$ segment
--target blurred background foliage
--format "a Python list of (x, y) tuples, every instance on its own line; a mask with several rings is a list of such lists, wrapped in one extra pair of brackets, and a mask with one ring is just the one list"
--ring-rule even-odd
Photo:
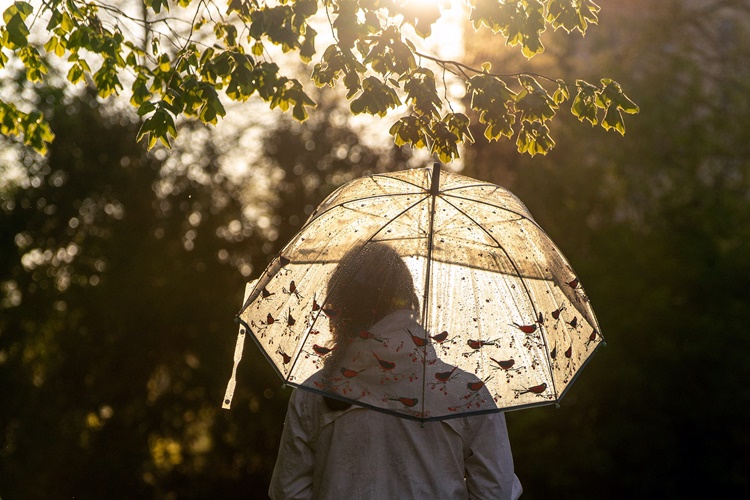
[[(255, 347), (247, 344), (232, 411), (219, 408), (230, 369), (236, 331), (232, 320), (240, 305), (245, 281), (257, 275), (328, 193), (349, 179), (375, 171), (400, 169), (425, 163), (405, 150), (373, 147), (347, 123), (339, 101), (318, 99), (327, 110), (302, 126), (282, 118), (261, 133), (262, 143), (247, 174), (227, 174), (211, 132), (185, 122), (181, 150), (147, 152), (134, 142), (137, 119), (88, 93), (72, 96), (50, 87), (22, 90), (49, 118), (57, 138), (43, 159), (5, 140), (0, 168), (0, 467), (0, 496), (3, 500), (70, 498), (263, 498), (271, 474), (289, 394)], [(608, 343), (584, 370), (561, 405), (507, 414), (517, 470), (528, 498), (734, 498), (750, 490), (750, 340), (746, 327), (750, 311), (750, 99), (750, 13), (742, 1), (635, 0), (603, 5), (599, 24), (583, 40), (551, 33), (546, 52), (527, 64), (537, 73), (552, 68), (566, 75), (608, 74), (628, 88), (641, 110), (623, 138), (561, 116), (553, 127), (558, 146), (545, 157), (521, 157), (510, 142), (473, 145), (464, 152), (463, 173), (507, 186), (518, 195), (567, 256), (586, 286)], [(479, 61), (487, 46), (480, 37), (466, 42)], [(509, 53), (495, 50), (493, 68), (506, 66)]]

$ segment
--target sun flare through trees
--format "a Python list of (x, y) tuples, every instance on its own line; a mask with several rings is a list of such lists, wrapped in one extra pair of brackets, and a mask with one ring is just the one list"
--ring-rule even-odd
[[(226, 113), (225, 102), (258, 98), (304, 122), (316, 104), (310, 96), (311, 84), (321, 87), (343, 87), (352, 113), (387, 117), (395, 144), (427, 149), (443, 162), (459, 157), (459, 144), (474, 140), (468, 126), (473, 120), (483, 124), (485, 140), (512, 139), (521, 153), (546, 154), (555, 144), (547, 124), (563, 106), (582, 121), (624, 134), (623, 113), (638, 113), (638, 107), (624, 94), (620, 85), (608, 77), (594, 83), (526, 73), (492, 73), (489, 63), (474, 67), (423, 49), (425, 40), (437, 39), (438, 43), (457, 43), (432, 30), (439, 19), (469, 12), (462, 17), (465, 30), (490, 30), (499, 45), (517, 46), (527, 59), (544, 51), (542, 35), (548, 27), (582, 34), (598, 20), (599, 7), (590, 0), (392, 0), (230, 0), (226, 2), (201, 0), (146, 0), (142, 2), (86, 2), (80, 0), (16, 1), (4, 11), (0, 35), (0, 66), (15, 64), (24, 66), (27, 83), (38, 84), (51, 77), (53, 67), (61, 69), (70, 84), (95, 86), (100, 99), (123, 94), (143, 118), (138, 137), (152, 147), (161, 142), (168, 147), (177, 134), (176, 119), (184, 117), (215, 125)], [(43, 154), (54, 137), (43, 114), (4, 97), (0, 102), (0, 131), (7, 136), (21, 136), (25, 144)], [(445, 89), (446, 74), (463, 84), (469, 110), (453, 104)], [(307, 77), (300, 77), (297, 68), (283, 54), (295, 52), (307, 67)]]

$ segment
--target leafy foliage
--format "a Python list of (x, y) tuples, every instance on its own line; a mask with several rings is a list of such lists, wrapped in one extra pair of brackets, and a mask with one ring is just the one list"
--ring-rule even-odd
[[(271, 60), (272, 47), (298, 54), (303, 63), (311, 63), (317, 57), (315, 18), (325, 18), (333, 41), (313, 65), (311, 79), (318, 87), (344, 85), (352, 113), (383, 116), (406, 103), (408, 110), (390, 129), (396, 144), (431, 149), (443, 162), (458, 157), (458, 145), (471, 138), (465, 126), (469, 116), (455, 113), (446, 95), (440, 95), (435, 74), (427, 64), (463, 79), (480, 122), (486, 125), (485, 138), (491, 141), (515, 136), (519, 152), (546, 154), (554, 145), (546, 123), (573, 94), (572, 113), (582, 120), (624, 133), (623, 113), (638, 113), (638, 107), (626, 97), (617, 83), (607, 78), (595, 85), (579, 80), (572, 84), (553, 80), (555, 96), (529, 74), (502, 75), (490, 73), (486, 64), (479, 69), (420, 52), (415, 43), (431, 34), (433, 25), (443, 14), (438, 6), (421, 7), (409, 0), (280, 0), (266, 3), (255, 0), (228, 0), (226, 9), (198, 0), (146, 0), (141, 17), (131, 16), (113, 5), (72, 0), (50, 0), (36, 5), (17, 0), (3, 14), (5, 25), (0, 28), (0, 67), (10, 59), (7, 50), (24, 64), (28, 81), (36, 83), (45, 80), (47, 58), (56, 57), (69, 66), (67, 77), (71, 84), (86, 82), (96, 88), (101, 99), (128, 91), (131, 102), (144, 118), (138, 137), (152, 147), (159, 142), (169, 146), (176, 133), (175, 121), (180, 115), (213, 125), (226, 114), (219, 94), (241, 103), (254, 95), (304, 121), (315, 104), (300, 80), (282, 73), (282, 68)], [(548, 26), (583, 33), (597, 21), (598, 6), (590, 0), (467, 0), (473, 28), (487, 27), (528, 58), (543, 52), (542, 34)], [(52, 137), (44, 121), (34, 120), (3, 102), (9, 125), (2, 128), (5, 135), (23, 135), (26, 143), (43, 154)], [(42, 17), (48, 21), (42, 32), (44, 56), (28, 42), (31, 30)], [(141, 40), (135, 31), (147, 33)], [(509, 84), (519, 87), (511, 92)]]

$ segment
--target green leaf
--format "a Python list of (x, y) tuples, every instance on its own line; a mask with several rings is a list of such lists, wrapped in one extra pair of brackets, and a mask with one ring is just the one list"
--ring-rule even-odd
[(24, 144), (28, 145), (41, 154), (46, 154), (47, 150), (46, 144), (52, 142), (55, 137), (48, 124), (44, 119), (41, 113), (37, 112), (33, 112), (25, 116), (21, 119), (21, 126), (24, 131)]
[(26, 78), (31, 82), (37, 83), (43, 81), (43, 75), (47, 73), (47, 68), (40, 56), (36, 48), (32, 46), (24, 46), (18, 52), (18, 54), (23, 63), (26, 68)]
[(156, 109), (156, 105), (154, 102), (148, 101), (144, 101), (140, 106), (137, 112), (139, 116), (143, 116), (149, 113), (150, 113)]
[(437, 121), (432, 123), (430, 136), (432, 140), (431, 152), (438, 155), (438, 157), (441, 161), (446, 163), (459, 156), (458, 149), (458, 139), (444, 122)]
[(458, 145), (466, 141), (473, 142), (473, 138), (469, 129), (470, 120), (464, 113), (448, 113), (441, 121), (432, 121), (430, 129), (430, 136), (432, 140), (432, 152), (438, 155), (441, 161), (448, 162), (459, 157)]
[(157, 14), (161, 12), (162, 7), (167, 11), (169, 11), (169, 4), (168, 0), (143, 0), (145, 5), (153, 10)]
[(46, 30), (51, 32), (55, 28), (61, 24), (63, 16), (61, 12), (57, 10), (53, 10), (51, 13), (50, 19), (46, 27)]
[(44, 45), (45, 51), (49, 53), (53, 53), (59, 57), (62, 57), (65, 53), (65, 48), (60, 41), (58, 37), (53, 35)]
[(618, 104), (613, 101), (608, 107), (601, 125), (607, 130), (613, 129), (617, 131), (623, 136), (625, 133), (625, 128), (622, 116), (620, 112)]
[(460, 142), (468, 141), (473, 143), (474, 139), (469, 128), (470, 120), (464, 113), (448, 113), (443, 120), (447, 125), (450, 131), (457, 137)]
[(109, 97), (111, 95), (117, 95), (123, 88), (118, 76), (118, 71), (114, 62), (110, 59), (105, 59), (101, 67), (93, 76), (99, 96), (103, 98)]
[(541, 154), (545, 155), (556, 145), (550, 136), (547, 126), (539, 122), (524, 122), (522, 126), (516, 141), (517, 149), (519, 153), (527, 153), (533, 157), (537, 154)]
[(394, 141), (397, 146), (408, 144), (416, 148), (425, 148), (427, 144), (427, 131), (422, 120), (417, 117), (412, 115), (412, 116), (403, 117), (396, 121), (390, 128), (389, 133), (394, 137)]
[(519, 83), (524, 86), (524, 90), (516, 96), (516, 107), (521, 113), (521, 121), (535, 121), (544, 122), (552, 118), (555, 114), (558, 107), (555, 101), (551, 98), (547, 92), (533, 77), (526, 75), (519, 76)]
[(307, 27), (304, 39), (300, 47), (299, 55), (301, 60), (307, 63), (311, 61), (313, 56), (316, 52), (315, 47), (315, 38), (317, 33), (312, 27)]
[(468, 91), (471, 97), (470, 107), (479, 113), (479, 122), (487, 125), (484, 132), (484, 137), (490, 141), (499, 139), (503, 137), (511, 138), (514, 132), (512, 126), (516, 118), (510, 108), (520, 96), (509, 89), (505, 82), (493, 75), (482, 74), (472, 77), (468, 83)]
[(432, 117), (439, 117), (439, 108), (443, 105), (437, 91), (434, 74), (429, 70), (424, 68), (420, 68), (402, 77), (404, 84), (404, 90), (407, 95), (406, 102), (412, 105), (416, 114)]
[(564, 81), (559, 79), (556, 80), (557, 88), (555, 92), (552, 97), (555, 103), (558, 105), (566, 101), (570, 98), (570, 94), (567, 83)]
[(629, 114), (635, 114), (639, 112), (639, 107), (623, 93), (621, 86), (615, 81), (607, 78), (600, 80), (604, 87), (601, 93), (604, 99), (605, 107), (609, 106), (610, 101), (618, 104), (619, 109)]
[(169, 56), (165, 53), (163, 53), (158, 59), (158, 67), (160, 71), (165, 72), (169, 72), (171, 68), (172, 68), (171, 63)]
[(75, 29), (77, 25), (73, 19), (69, 15), (66, 11), (62, 16), (60, 23), (60, 26), (64, 34), (65, 33), (70, 33), (74, 29)]
[(278, 107), (284, 111), (292, 108), (292, 116), (299, 121), (304, 121), (309, 116), (306, 107), (311, 106), (315, 106), (315, 102), (305, 93), (299, 81), (286, 79), (277, 89), (271, 100), (271, 109)]
[(343, 82), (346, 88), (347, 88), (346, 99), (350, 99), (362, 88), (361, 83), (360, 75), (355, 71), (348, 71), (343, 78)]
[(177, 135), (173, 117), (166, 108), (166, 104), (162, 102), (157, 105), (153, 114), (144, 121), (138, 133), (137, 140), (139, 141), (146, 137), (148, 150), (154, 147), (159, 140), (166, 148), (171, 148), (170, 137), (175, 138)]
[(200, 110), (200, 119), (205, 123), (210, 123), (215, 125), (218, 121), (218, 118), (226, 116), (226, 111), (217, 94), (214, 88), (204, 84), (201, 93), (204, 102)]
[(396, 107), (402, 103), (395, 91), (376, 77), (371, 76), (362, 81), (362, 93), (350, 103), (350, 108), (354, 114), (367, 113), (373, 115), (385, 116), (388, 110)]
[(571, 108), (571, 111), (574, 116), (578, 117), (580, 121), (588, 120), (592, 126), (598, 124), (597, 109), (597, 100), (598, 88), (582, 80), (576, 81), (577, 93)]
[(40, 112), (25, 113), (17, 109), (15, 105), (11, 103), (7, 103), (0, 100), (0, 134), (12, 136), (23, 136), (23, 143), (31, 148), (41, 154), (46, 154), (47, 150), (47, 144), (51, 143), (54, 139), (54, 134), (43, 116)]
[[(131, 89), (131, 93), (132, 93), (130, 101), (131, 105), (138, 107), (142, 106), (145, 103), (152, 97), (152, 93), (148, 89), (146, 76), (140, 74), (133, 83)], [(139, 108), (139, 114), (145, 114), (140, 112)], [(151, 110), (145, 111), (150, 112)]]
[(33, 13), (33, 8), (29, 3), (21, 1), (16, 1), (9, 7), (3, 12), (3, 20), (8, 24), (13, 17), (18, 16), (23, 22), (30, 15)]
[(598, 21), (597, 14), (600, 9), (592, 0), (580, 0), (573, 2), (566, 0), (549, 0), (547, 8), (547, 19), (555, 29), (562, 27), (565, 31), (569, 33), (574, 30), (578, 30), (584, 35), (589, 24), (596, 24)]
[(359, 30), (362, 29), (364, 33), (367, 33), (367, 28), (359, 24), (357, 17), (358, 6), (356, 0), (339, 0), (339, 11), (331, 26), (334, 28), (339, 45), (343, 48), (350, 49), (354, 46), (355, 41), (359, 38)]
[(400, 12), (403, 16), (405, 22), (411, 24), (414, 28), (415, 32), (422, 38), (430, 37), (432, 25), (441, 17), (440, 6), (436, 3), (429, 2), (415, 5), (407, 4), (401, 8)]
[[(6, 21), (5, 31), (3, 32), (2, 43), (9, 48), (15, 49), (27, 46), (28, 42), (29, 30), (24, 22), (24, 18), (18, 11), (9, 17)], [(5, 11), (4, 18), (8, 17), (7, 13), (15, 7), (13, 6)]]

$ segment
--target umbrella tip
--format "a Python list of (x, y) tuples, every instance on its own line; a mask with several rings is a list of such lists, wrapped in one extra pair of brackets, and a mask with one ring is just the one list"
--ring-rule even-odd
[(439, 181), (441, 164), (437, 162), (433, 166), (430, 193), (433, 196), (437, 196), (439, 193)]

